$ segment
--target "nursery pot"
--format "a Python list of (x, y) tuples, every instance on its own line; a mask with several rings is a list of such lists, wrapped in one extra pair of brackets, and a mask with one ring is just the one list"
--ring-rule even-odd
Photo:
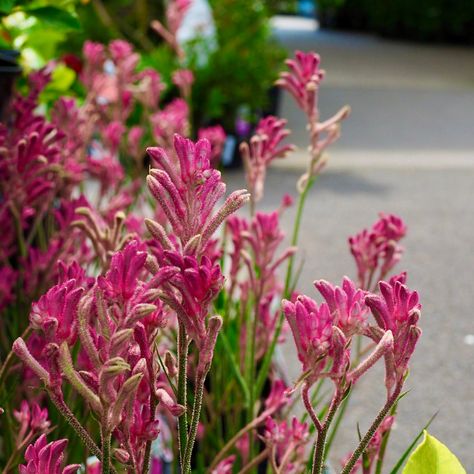
[(5, 120), (4, 114), (10, 101), (13, 92), (13, 88), (16, 78), (21, 74), (21, 68), (18, 63), (19, 52), (15, 50), (0, 50), (0, 122)]

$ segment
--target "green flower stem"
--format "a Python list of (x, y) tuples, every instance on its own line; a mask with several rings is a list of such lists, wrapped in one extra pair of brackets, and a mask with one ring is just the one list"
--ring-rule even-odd
[[(297, 213), (295, 219), (292, 236), (291, 242), (291, 246), (297, 246), (303, 213), (306, 200), (309, 191), (316, 180), (316, 176), (309, 176), (304, 188), (300, 194), (298, 202)], [(284, 296), (287, 297), (290, 296), (287, 294), (291, 285), (294, 261), (294, 255), (291, 255), (289, 258), (285, 281), (285, 285)]]
[(354, 452), (351, 457), (347, 462), (340, 474), (349, 474), (359, 458), (365, 450), (368, 444), (374, 435), (376, 431), (398, 399), (402, 388), (402, 383), (400, 381), (396, 387), (394, 393), (389, 397), (381, 411), (380, 411), (372, 424)]
[(190, 429), (185, 452), (184, 461), (184, 467), (183, 474), (187, 474), (191, 473), (191, 461), (192, 453), (196, 437), (201, 411), (205, 379), (206, 377), (206, 373), (202, 374), (197, 374), (195, 386), (196, 384), (191, 420)]
[[(274, 334), (269, 347), (263, 359), (262, 363), (255, 386), (255, 396), (257, 399), (260, 395), (267, 377), (277, 342), (281, 332), (284, 320), (284, 315), (282, 311), (278, 318)], [(304, 188), (299, 197), (297, 213), (295, 219), (292, 236), (291, 245), (296, 246), (298, 242), (303, 212), (307, 196), (309, 191), (316, 180), (316, 176), (310, 176), (307, 181)], [(288, 298), (292, 280), (292, 276), (294, 261), (294, 255), (291, 255), (289, 258), (285, 281), (285, 285), (283, 295), (284, 298)]]
[(330, 426), (336, 412), (341, 402), (341, 393), (337, 389), (331, 401), (328, 411), (320, 429), (317, 428), (318, 432), (316, 442), (314, 453), (312, 469), (312, 474), (322, 474), (323, 470), (325, 447), (326, 449), (326, 437)]
[[(152, 440), (148, 440), (146, 444), (145, 449), (143, 464), (143, 473), (145, 474), (149, 473), (150, 469), (151, 455), (151, 450)], [(153, 391), (153, 387), (155, 386), (154, 378), (151, 384), (150, 391), (151, 392), (150, 397), (150, 421), (155, 421), (155, 415), (157, 404), (156, 396)]]
[(76, 433), (81, 440), (91, 453), (95, 455), (100, 460), (102, 460), (102, 453), (89, 434), (75, 416), (69, 408), (61, 397), (49, 389), (47, 389), (48, 394), (53, 403), (61, 414)]
[[(12, 364), (16, 356), (14, 352), (10, 350), (0, 370), (0, 385), (1, 387), (8, 373), (8, 371)], [(24, 340), (26, 341), (29, 336), (31, 332), (31, 328), (29, 325), (23, 332), (20, 337)]]
[(185, 411), (178, 419), (178, 431), (179, 453), (181, 472), (184, 473), (184, 463), (185, 451), (187, 443), (188, 422), (187, 417), (187, 360), (188, 344), (186, 331), (183, 324), (179, 322), (178, 327), (178, 393), (177, 402), (185, 407)]
[(333, 442), (337, 433), (338, 429), (346, 411), (352, 391), (344, 398), (335, 421), (331, 431), (329, 434), (326, 444), (323, 460), (326, 461), (328, 455)]
[(111, 434), (109, 430), (103, 425), (102, 425), (101, 429), (102, 451), (103, 456), (101, 466), (102, 466), (101, 471), (102, 474), (110, 474), (111, 450)]

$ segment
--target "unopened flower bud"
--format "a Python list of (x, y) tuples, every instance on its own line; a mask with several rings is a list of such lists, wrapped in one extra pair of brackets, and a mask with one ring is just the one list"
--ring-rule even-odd
[(208, 324), (208, 332), (202, 350), (199, 355), (199, 361), (197, 370), (198, 374), (205, 375), (209, 370), (212, 362), (215, 346), (217, 339), (218, 334), (221, 328), (223, 323), (222, 318), (218, 315), (217, 315), (210, 318)]
[(130, 457), (130, 454), (124, 449), (119, 448), (115, 448), (113, 451), (113, 455), (115, 459), (117, 459), (120, 463), (125, 464), (129, 461)]
[(129, 328), (130, 329), (123, 329), (116, 332), (112, 335), (110, 343), (110, 353), (113, 357), (123, 349), (123, 345), (132, 337), (133, 333), (133, 329)]
[(164, 360), (164, 364), (166, 368), (167, 372), (169, 378), (173, 379), (177, 376), (178, 372), (177, 362), (175, 357), (170, 351), (166, 351)]
[(156, 389), (156, 396), (168, 411), (173, 415), (178, 417), (182, 415), (185, 411), (185, 407), (175, 402), (169, 394), (165, 389)]
[(22, 338), (17, 338), (13, 344), (12, 349), (13, 351), (23, 363), (29, 367), (40, 379), (48, 387), (50, 383), (50, 378), (48, 373), (37, 361), (31, 354)]

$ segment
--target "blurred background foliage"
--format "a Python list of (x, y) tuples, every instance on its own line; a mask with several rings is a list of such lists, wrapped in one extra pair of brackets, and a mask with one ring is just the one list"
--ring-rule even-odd
[[(116, 38), (122, 38), (132, 43), (141, 55), (141, 67), (154, 67), (169, 86), (172, 72), (181, 67), (192, 68), (195, 78), (191, 104), (194, 130), (203, 125), (221, 123), (228, 132), (232, 132), (238, 118), (254, 124), (264, 112), (274, 113), (276, 103), (272, 86), (285, 53), (272, 37), (270, 17), (279, 13), (295, 14), (302, 11), (303, 0), (208, 0), (215, 24), (215, 40), (198, 36), (186, 45), (186, 61), (179, 63), (177, 57), (150, 27), (151, 19), (163, 21), (167, 0), (0, 0), (0, 50), (15, 49), (21, 51), (20, 62), (25, 72), (44, 66), (51, 59), (74, 55), (80, 58), (83, 42), (87, 39), (104, 43)], [(314, 0), (316, 14), (322, 26), (373, 32), (386, 36), (427, 41), (445, 41), (474, 43), (474, 1), (458, 0)], [(67, 92), (80, 97), (82, 92), (77, 85), (75, 67), (65, 60), (53, 76), (54, 81), (45, 95), (46, 100), (51, 101)], [(177, 91), (172, 85), (162, 99), (167, 102)]]
[[(263, 109), (271, 108), (272, 86), (285, 53), (273, 40), (269, 20), (277, 11), (294, 8), (295, 2), (290, 1), (220, 0), (210, 0), (215, 26), (215, 44), (209, 44), (209, 38), (197, 37), (185, 46), (187, 60), (183, 65), (150, 26), (151, 19), (163, 20), (166, 2), (161, 0), (0, 0), (0, 12), (2, 24), (0, 49), (16, 49), (21, 51), (21, 63), (25, 72), (45, 65), (50, 59), (63, 57), (72, 53), (80, 57), (83, 43), (86, 39), (106, 43), (113, 39), (122, 38), (132, 43), (142, 57), (142, 67), (153, 67), (160, 73), (164, 81), (170, 84), (171, 72), (180, 67), (192, 68), (195, 77), (192, 102), (192, 114), (195, 127), (212, 123), (220, 123), (229, 131), (233, 129), (238, 115), (245, 114), (245, 120), (256, 122)], [(64, 66), (56, 79), (64, 86), (71, 77)], [(168, 95), (175, 92), (172, 86), (168, 91)], [(203, 54), (208, 57), (206, 61), (202, 61)], [(64, 93), (64, 87), (57, 91)]]
[(329, 0), (315, 0), (318, 16), (323, 26), (374, 32), (381, 35), (396, 38), (421, 41), (449, 42), (469, 44), (474, 44), (474, 2), (469, 0)]

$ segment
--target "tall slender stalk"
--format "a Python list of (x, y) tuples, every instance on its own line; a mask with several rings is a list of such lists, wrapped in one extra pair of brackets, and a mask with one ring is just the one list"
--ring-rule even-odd
[[(278, 319), (270, 345), (263, 359), (262, 363), (255, 386), (255, 397), (258, 398), (263, 388), (271, 363), (275, 348), (283, 326), (284, 316), (283, 312), (281, 312)], [(291, 242), (291, 246), (296, 246), (298, 242), (303, 212), (307, 196), (316, 179), (316, 176), (310, 176), (307, 181), (303, 190), (300, 194), (298, 202), (298, 206), (294, 224)], [(289, 258), (288, 263), (285, 280), (285, 285), (283, 295), (284, 298), (288, 298), (291, 285), (294, 261), (294, 257), (292, 254)]]
[(181, 472), (184, 472), (184, 459), (187, 442), (188, 423), (187, 416), (187, 358), (188, 346), (186, 330), (183, 324), (179, 322), (178, 327), (178, 391), (177, 402), (186, 408), (184, 412), (178, 419), (178, 431), (179, 453)]
[(183, 474), (187, 474), (191, 472), (191, 463), (192, 453), (196, 437), (201, 411), (205, 379), (207, 374), (198, 374), (196, 378), (196, 383), (191, 420), (190, 428), (184, 457), (184, 467)]
[(89, 434), (75, 416), (69, 408), (61, 397), (50, 390), (47, 390), (49, 396), (53, 403), (61, 414), (76, 433), (84, 444), (90, 451), (93, 454), (100, 460), (102, 460), (102, 453)]
[(318, 431), (318, 433), (314, 453), (312, 469), (312, 474), (320, 474), (323, 472), (324, 456), (326, 445), (326, 439), (329, 428), (336, 412), (341, 402), (341, 393), (337, 389), (333, 397), (324, 421)]
[[(8, 371), (12, 364), (16, 356), (12, 349), (10, 351), (4, 361), (0, 369), (0, 386), (2, 385), (8, 373)], [(20, 337), (24, 340), (26, 340), (27, 339), (31, 332), (31, 328), (29, 325), (23, 332)]]
[(102, 452), (103, 457), (102, 458), (102, 471), (101, 469), (102, 474), (110, 474), (111, 450), (111, 434), (107, 427), (103, 424), (101, 428)]
[(349, 474), (359, 458), (365, 450), (368, 444), (373, 437), (376, 431), (387, 415), (392, 407), (397, 401), (402, 388), (402, 383), (398, 383), (393, 394), (389, 397), (381, 411), (379, 412), (374, 421), (360, 442), (358, 446), (350, 458), (346, 463), (340, 474)]

